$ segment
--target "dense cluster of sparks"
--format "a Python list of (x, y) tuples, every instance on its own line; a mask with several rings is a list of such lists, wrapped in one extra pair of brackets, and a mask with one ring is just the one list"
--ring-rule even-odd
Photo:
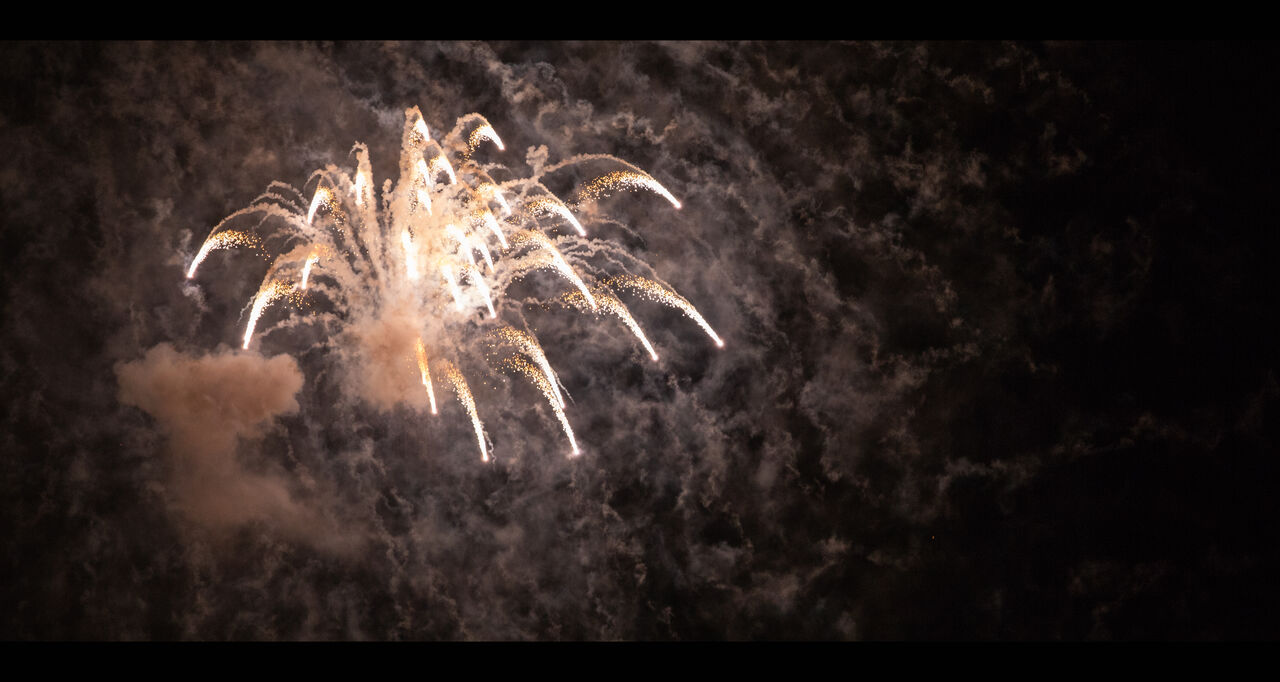
[[(678, 309), (700, 326), (719, 348), (725, 344), (689, 301), (661, 282), (631, 274), (595, 272), (583, 255), (602, 250), (613, 264), (623, 255), (613, 243), (592, 239), (571, 208), (543, 185), (541, 178), (559, 169), (590, 161), (610, 162), (615, 168), (583, 186), (573, 204), (579, 207), (617, 190), (643, 190), (662, 196), (678, 210), (682, 204), (649, 174), (611, 155), (581, 155), (542, 169), (534, 177), (496, 181), (507, 170), (499, 164), (479, 164), (471, 158), (484, 143), (506, 150), (495, 129), (479, 114), (463, 116), (449, 133), (436, 140), (416, 107), (406, 111), (398, 183), (384, 182), (381, 197), (375, 195), (368, 148), (355, 144), (356, 167), (352, 173), (331, 165), (311, 175), (316, 184), (311, 200), (287, 184), (275, 182), (247, 207), (228, 216), (212, 230), (186, 271), (189, 280), (212, 251), (236, 247), (269, 250), (277, 254), (251, 302), (242, 347), (249, 349), (266, 308), (282, 300), (305, 306), (312, 296), (324, 297), (336, 312), (319, 314), (324, 322), (340, 327), (390, 311), (408, 311), (419, 323), (414, 347), (403, 349), (407, 357), (415, 357), (432, 416), (439, 414), (432, 371), (454, 393), (472, 423), (483, 462), (490, 460), (490, 450), (471, 390), (460, 368), (445, 355), (462, 353), (481, 340), (496, 352), (489, 365), (526, 379), (543, 395), (564, 431), (574, 456), (580, 454), (559, 380), (534, 333), (502, 321), (504, 311), (518, 317), (519, 301), (503, 307), (507, 286), (535, 271), (548, 271), (567, 282), (561, 300), (582, 312), (617, 317), (656, 363), (658, 355), (618, 293), (624, 292)], [(259, 221), (252, 230), (231, 227), (251, 216)]]

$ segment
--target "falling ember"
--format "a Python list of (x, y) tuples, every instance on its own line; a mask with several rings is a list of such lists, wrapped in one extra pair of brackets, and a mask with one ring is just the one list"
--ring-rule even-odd
[[(655, 362), (658, 360), (658, 356), (637, 322), (623, 303), (606, 288), (598, 286), (595, 290), (596, 302), (600, 310), (618, 317), (640, 342)], [(579, 308), (585, 308), (586, 300), (577, 292), (573, 292), (563, 297), (566, 301)]]
[(611, 172), (591, 182), (578, 195), (579, 201), (586, 199), (597, 200), (607, 192), (617, 189), (644, 189), (657, 193), (666, 199), (677, 209), (682, 209), (682, 204), (659, 183), (649, 175), (637, 172), (624, 170)]
[(574, 458), (580, 454), (572, 429), (563, 410), (563, 405), (554, 389), (552, 384), (540, 370), (520, 356), (510, 356), (503, 361), (505, 365), (529, 378), (540, 390), (551, 406), (562, 426), (570, 442), (572, 450), (569, 456)]
[(308, 279), (313, 266), (318, 262), (320, 258), (319, 249), (313, 249), (311, 253), (308, 257), (304, 265), (301, 278), (301, 289), (306, 290), (308, 287)]
[(475, 262), (473, 255), (470, 241), (460, 228), (452, 224), (448, 224), (445, 228), (445, 234), (456, 241), (462, 249), (465, 256), (474, 268)]
[(365, 177), (363, 173), (357, 172), (355, 178), (353, 189), (353, 193), (355, 196), (355, 201), (357, 206), (363, 206), (364, 189), (366, 185)]
[[(543, 184), (542, 177), (581, 162), (608, 162), (618, 169), (594, 180), (578, 192), (579, 201), (620, 189), (642, 189), (660, 194), (679, 209), (680, 203), (647, 173), (613, 156), (581, 155), (538, 169), (531, 178), (495, 182), (511, 172), (502, 165), (471, 159), (483, 141), (491, 141), (499, 152), (505, 148), (496, 131), (479, 114), (467, 114), (439, 139), (434, 139), (417, 108), (406, 110), (398, 182), (386, 181), (376, 195), (367, 145), (355, 143), (356, 168), (348, 172), (332, 165), (313, 173), (317, 188), (309, 203), (300, 191), (279, 182), (216, 225), (192, 260), (186, 276), (193, 279), (201, 263), (215, 250), (236, 246), (282, 245), (253, 299), (242, 347), (248, 349), (267, 306), (284, 297), (309, 307), (314, 323), (328, 328), (321, 341), (333, 349), (350, 339), (364, 339), (363, 326), (402, 319), (425, 322), (410, 345), (409, 336), (389, 336), (396, 358), (414, 344), (420, 376), (433, 414), (439, 414), (426, 349), (452, 349), (459, 357), (433, 359), (470, 417), (483, 461), (489, 461), (488, 445), (471, 390), (457, 364), (481, 359), (476, 339), (509, 346), (515, 353), (504, 358), (485, 356), (492, 370), (514, 370), (533, 382), (551, 405), (570, 442), (573, 456), (581, 454), (567, 416), (560, 382), (533, 332), (520, 330), (499, 317), (518, 316), (527, 299), (503, 306), (501, 300), (515, 281), (536, 270), (549, 270), (570, 282), (562, 298), (581, 310), (618, 317), (656, 362), (658, 356), (634, 317), (614, 292), (624, 288), (683, 311), (723, 348), (723, 342), (687, 300), (661, 283), (625, 274), (643, 266), (618, 243), (590, 239), (567, 205)], [(489, 315), (440, 315), (450, 299), (459, 313), (476, 304), (477, 292)], [(325, 285), (306, 295), (312, 272), (323, 258)], [(337, 229), (318, 229), (312, 225), (319, 214), (330, 213)], [(545, 231), (567, 222), (576, 230), (552, 240)], [(255, 219), (254, 234), (231, 228)], [(423, 275), (438, 269), (445, 282)], [(443, 171), (449, 183), (435, 181)], [(502, 251), (491, 248), (495, 236)]]
[(189, 267), (187, 274), (188, 279), (193, 278), (198, 267), (211, 251), (236, 246), (256, 247), (259, 243), (257, 238), (249, 234), (232, 230), (227, 230), (210, 236), (205, 241)]
[(451, 185), (456, 184), (457, 180), (455, 173), (451, 165), (443, 154), (433, 158), (430, 164), (430, 168), (433, 174), (443, 170), (449, 178)]
[(490, 211), (486, 209), (480, 217), (486, 227), (498, 237), (501, 246), (504, 250), (509, 247), (503, 231)]
[(486, 123), (473, 131), (470, 136), (468, 142), (469, 151), (473, 151), (483, 140), (490, 140), (498, 147), (499, 151), (505, 151), (505, 147), (492, 126)]
[(307, 217), (307, 225), (311, 225), (315, 214), (320, 206), (328, 207), (332, 201), (332, 194), (325, 187), (318, 186), (310, 206)]
[(421, 337), (417, 337), (416, 344), (417, 360), (420, 371), (422, 383), (426, 389), (430, 404), (431, 412), (434, 415), (438, 414), (426, 353), (424, 344)]
[(596, 304), (594, 298), (587, 288), (585, 284), (546, 236), (540, 232), (527, 230), (516, 235), (513, 241), (513, 245), (518, 246), (529, 244), (539, 249), (538, 253), (542, 255), (541, 259), (535, 257), (533, 261), (534, 267), (547, 267), (558, 272), (572, 282), (579, 290), (594, 310)]
[(429, 194), (425, 190), (419, 189), (416, 192), (416, 196), (418, 205), (424, 206), (428, 215), (431, 215), (432, 211), (432, 206)]
[(417, 260), (411, 235), (407, 229), (401, 231), (401, 240), (405, 253), (406, 269), (409, 280), (417, 280), (419, 277), (419, 272), (417, 266)]
[(456, 308), (459, 312), (463, 310), (463, 305), (461, 299), (461, 292), (455, 279), (451, 267), (444, 264), (441, 268), (442, 272), (448, 283), (455, 303)]
[(486, 183), (477, 187), (477, 192), (489, 199), (497, 201), (502, 207), (506, 215), (510, 215), (512, 211), (501, 190), (497, 185), (490, 183)]
[(558, 380), (549, 363), (541, 346), (536, 339), (529, 333), (508, 326), (497, 329), (493, 332), (496, 338), (513, 346), (534, 361), (544, 374), (555, 395), (555, 399), (561, 408), (565, 408), (565, 402), (559, 391)]
[(535, 215), (545, 213), (550, 213), (565, 219), (573, 226), (580, 236), (586, 236), (586, 232), (582, 226), (563, 203), (556, 199), (550, 198), (541, 198), (529, 203), (526, 208), (531, 214)]
[(698, 324), (710, 336), (717, 346), (723, 348), (725, 344), (690, 302), (658, 283), (641, 277), (630, 275), (623, 275), (611, 279), (606, 283), (612, 287), (628, 288), (651, 300), (679, 309)]
[(464, 376), (452, 363), (445, 361), (446, 376), (452, 385), (459, 400), (470, 417), (477, 439), (483, 463), (489, 461), (482, 425), (478, 417), (473, 397)]
[(284, 281), (277, 280), (271, 282), (260, 290), (255, 298), (244, 338), (243, 349), (247, 349), (258, 321), (267, 305), (280, 298), (288, 296), (292, 290), (292, 286)]
[(491, 301), (490, 291), (484, 280), (483, 275), (475, 265), (471, 264), (463, 267), (462, 272), (468, 275), (468, 280), (474, 284), (480, 290), (488, 309), (490, 318), (496, 318), (496, 313)]

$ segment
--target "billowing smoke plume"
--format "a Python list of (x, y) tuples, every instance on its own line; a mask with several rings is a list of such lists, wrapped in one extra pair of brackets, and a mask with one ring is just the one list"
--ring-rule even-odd
[(303, 376), (294, 358), (282, 354), (270, 358), (226, 349), (199, 357), (182, 353), (165, 343), (150, 349), (141, 360), (116, 365), (122, 403), (138, 407), (153, 416), (167, 435), (171, 469), (169, 493), (172, 504), (186, 519), (214, 529), (229, 529), (254, 520), (273, 524), (293, 535), (308, 536), (323, 525), (317, 513), (294, 498), (285, 475), (273, 472), (269, 462), (253, 461), (252, 445), (279, 416), (298, 412), (296, 395), (303, 385)]

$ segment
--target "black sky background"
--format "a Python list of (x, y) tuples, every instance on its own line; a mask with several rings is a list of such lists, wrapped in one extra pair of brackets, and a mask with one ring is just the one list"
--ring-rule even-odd
[[(1275, 276), (1276, 47), (1217, 43), (681, 43), (309, 44), (7, 43), (0, 47), (0, 196), (3, 310), (3, 494), (0, 635), (6, 639), (1275, 639), (1277, 572)], [(173, 440), (153, 415), (121, 399), (120, 369), (166, 343), (186, 357), (219, 357), (243, 330), (240, 310), (263, 274), (250, 257), (213, 259), (197, 290), (184, 288), (183, 269), (211, 226), (278, 179), (297, 186), (324, 163), (349, 164), (352, 141), (369, 143), (376, 181), (392, 176), (404, 108), (417, 105), (436, 129), (473, 110), (487, 115), (505, 139), (513, 166), (540, 144), (554, 161), (579, 153), (611, 152), (648, 170), (687, 204), (678, 214), (628, 194), (604, 207), (636, 230), (610, 232), (695, 304), (728, 343), (717, 353), (689, 321), (656, 308), (635, 307), (665, 363), (648, 366), (622, 329), (547, 314), (543, 342), (576, 401), (569, 413), (588, 454), (568, 463), (548, 414), (478, 397), (499, 464), (481, 467), (462, 417), (427, 425), (413, 408), (376, 409), (347, 398), (330, 356), (300, 353), (299, 409), (238, 442), (238, 466), (277, 480), (330, 524), (302, 534), (268, 517), (216, 528), (180, 513)], [(263, 354), (290, 352), (284, 338)]]

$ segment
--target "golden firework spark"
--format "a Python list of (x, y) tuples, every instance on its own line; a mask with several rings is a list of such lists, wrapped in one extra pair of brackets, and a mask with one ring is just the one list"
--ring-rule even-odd
[(188, 279), (194, 278), (198, 267), (213, 250), (235, 247), (245, 247), (256, 248), (261, 244), (258, 238), (250, 234), (233, 230), (228, 230), (211, 235), (205, 241), (189, 267), (187, 274)]
[(618, 189), (626, 189), (630, 190), (641, 189), (652, 191), (657, 193), (666, 199), (677, 209), (682, 209), (682, 204), (659, 183), (653, 178), (647, 174), (628, 170), (620, 170), (611, 172), (598, 178), (587, 185), (578, 195), (578, 200), (597, 200), (609, 192)]
[(281, 298), (287, 297), (295, 291), (292, 285), (282, 280), (274, 280), (264, 285), (256, 295), (244, 337), (243, 348), (247, 349), (258, 321), (267, 305)]
[(459, 401), (463, 406), (471, 420), (477, 439), (483, 462), (488, 462), (489, 458), (482, 424), (479, 419), (473, 397), (465, 378), (459, 370), (451, 363), (443, 360), (446, 376), (454, 389)]
[(724, 348), (724, 343), (691, 303), (681, 296), (657, 282), (633, 275), (621, 275), (608, 280), (607, 284), (612, 287), (630, 289), (651, 300), (679, 309), (698, 324), (712, 339), (718, 347)]
[(580, 454), (573, 431), (565, 415), (562, 405), (552, 384), (540, 370), (523, 357), (517, 356), (511, 356), (502, 361), (505, 366), (527, 377), (544, 395), (561, 424), (570, 442), (571, 448), (570, 457), (575, 457)]
[(416, 341), (416, 346), (417, 360), (421, 376), (421, 381), (426, 389), (429, 400), (431, 412), (433, 415), (437, 414), (437, 406), (430, 374), (428, 361), (424, 344), (420, 336)]

